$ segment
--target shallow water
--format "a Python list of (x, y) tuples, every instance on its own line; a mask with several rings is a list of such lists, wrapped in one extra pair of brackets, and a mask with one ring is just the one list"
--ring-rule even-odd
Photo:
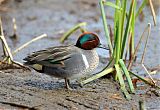
[[(44, 33), (48, 34), (49, 38), (45, 38), (33, 43), (26, 48), (19, 52), (14, 56), (15, 60), (22, 62), (24, 57), (31, 52), (52, 46), (63, 45), (59, 43), (59, 39), (62, 35), (65, 32), (76, 24), (80, 22), (88, 22), (87, 28), (89, 31), (96, 32), (100, 37), (101, 43), (106, 46), (106, 38), (104, 37), (104, 33), (102, 23), (100, 16), (100, 11), (98, 5), (97, 7), (98, 2), (88, 3), (84, 0), (83, 2), (77, 1), (73, 1), (71, 6), (68, 2), (62, 7), (63, 1), (59, 1), (53, 0), (54, 1), (46, 0), (46, 4), (39, 0), (35, 0), (23, 1), (19, 3), (15, 2), (11, 2), (7, 4), (11, 10), (6, 13), (0, 13), (3, 15), (2, 18), (4, 22), (5, 31), (6, 31), (8, 41), (10, 46), (13, 50), (20, 46), (26, 42), (32, 39), (33, 37), (38, 36)], [(137, 42), (144, 29), (148, 23), (152, 24), (151, 34), (147, 48), (147, 52), (145, 58), (145, 65), (150, 68), (154, 67), (160, 64), (160, 59), (159, 57), (160, 53), (160, 49), (158, 45), (160, 44), (159, 29), (160, 31), (160, 13), (158, 5), (156, 5), (157, 21), (157, 26), (155, 27), (153, 26), (153, 22), (151, 14), (149, 7), (146, 7), (143, 12), (144, 14), (144, 19), (142, 23), (137, 19), (135, 31), (136, 42)], [(10, 39), (8, 37), (13, 34), (12, 26), (12, 22), (11, 22), (13, 17), (15, 17), (17, 21), (17, 25), (18, 29), (17, 33), (19, 37), (17, 41), (13, 41)], [(67, 42), (74, 45), (77, 38), (77, 36), (81, 33), (77, 32), (71, 36)], [(104, 57), (108, 57), (108, 52), (100, 49), (97, 50), (99, 54)], [(106, 8), (108, 17), (111, 17), (114, 10), (110, 8)], [(143, 41), (140, 52), (138, 52), (138, 59), (141, 59), (142, 52), (144, 45)], [(108, 24), (113, 25), (113, 19), (108, 19)], [(159, 72), (156, 76), (160, 77)], [(56, 4), (56, 7), (51, 5)]]

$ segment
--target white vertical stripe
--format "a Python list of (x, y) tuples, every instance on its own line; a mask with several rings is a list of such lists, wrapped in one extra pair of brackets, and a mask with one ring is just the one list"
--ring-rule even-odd
[(82, 56), (86, 69), (89, 68), (89, 64), (85, 55), (83, 53)]

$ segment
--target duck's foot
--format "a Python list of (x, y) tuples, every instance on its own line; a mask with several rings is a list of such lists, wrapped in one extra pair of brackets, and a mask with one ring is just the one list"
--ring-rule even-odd
[(72, 90), (72, 89), (69, 84), (70, 84), (70, 83), (69, 79), (65, 78), (65, 85), (66, 89), (71, 90)]

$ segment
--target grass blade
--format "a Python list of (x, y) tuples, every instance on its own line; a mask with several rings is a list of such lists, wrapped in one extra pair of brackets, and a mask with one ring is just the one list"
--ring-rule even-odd
[[(122, 10), (123, 8), (122, 13), (122, 19), (121, 23), (122, 21), (121, 30), (125, 29), (124, 28), (124, 25), (126, 17), (126, 12), (127, 0), (122, 0)], [(123, 30), (121, 33), (121, 36), (123, 36)]]
[(148, 84), (157, 88), (160, 89), (160, 87), (156, 85), (155, 84), (150, 82), (146, 80), (142, 77), (130, 71), (129, 72), (129, 73), (141, 80), (147, 84)]
[(111, 2), (104, 2), (104, 5), (109, 6), (116, 9), (121, 10), (122, 10), (120, 7), (116, 5)]
[(130, 44), (130, 60), (131, 58), (134, 53), (135, 49), (135, 45), (134, 41), (135, 37), (134, 39), (135, 35), (135, 19), (136, 21), (135, 13), (136, 9), (137, 1), (135, 1), (134, 9), (133, 10), (133, 14), (131, 20), (132, 18), (131, 25), (131, 37), (130, 41), (131, 39)]
[(132, 0), (130, 7), (129, 16), (127, 22), (125, 31), (122, 44), (121, 57), (122, 59), (124, 51), (126, 43), (126, 42), (128, 35), (131, 25), (131, 22), (134, 8), (135, 0)]
[(0, 38), (2, 42), (2, 46), (4, 46), (1, 48), (5, 49), (2, 51), (4, 51), (4, 55), (8, 55), (4, 57), (9, 57), (10, 60), (13, 61), (13, 57), (10, 49), (6, 40), (4, 36), (2, 23), (1, 18), (0, 16), (0, 35), (1, 33)]
[(28, 42), (27, 42), (18, 48), (14, 51), (11, 53), (14, 55), (21, 50), (30, 44), (36, 41), (45, 37), (47, 37), (47, 34), (43, 34), (41, 35), (37, 37), (36, 37), (30, 41)]
[[(115, 59), (115, 63), (118, 64), (118, 61), (120, 57), (120, 51), (121, 53), (120, 48), (121, 33), (121, 20), (120, 22), (121, 16), (121, 11), (117, 9), (115, 9), (114, 18), (114, 49), (113, 56)], [(120, 0), (116, 0), (116, 5), (119, 6), (120, 4)], [(117, 79), (117, 76), (115, 76), (115, 79)]]
[(109, 46), (109, 48), (111, 52), (111, 55), (113, 53), (113, 49), (110, 38), (109, 34), (108, 25), (107, 27), (107, 22), (105, 14), (104, 6), (104, 2), (105, 1), (101, 0), (100, 0), (99, 4), (100, 2), (100, 7), (102, 19), (105, 33), (106, 39), (107, 37), (107, 42)]
[(141, 5), (136, 13), (135, 17), (136, 15), (136, 19), (142, 11), (143, 9), (146, 5), (148, 1), (149, 0), (143, 0), (142, 4)]
[(130, 100), (131, 98), (131, 97), (128, 92), (126, 88), (125, 89), (125, 84), (122, 76), (120, 68), (118, 64), (115, 64), (115, 67), (118, 78), (120, 83), (121, 89), (127, 99)]
[(80, 83), (81, 87), (82, 86), (90, 82), (103, 76), (113, 72), (114, 71), (116, 70), (113, 68), (108, 68), (110, 69), (105, 69), (105, 70), (95, 75), (94, 75), (91, 77), (81, 82)]
[(128, 71), (122, 59), (119, 60), (119, 65), (120, 65), (127, 79), (131, 93), (135, 93), (134, 87), (130, 76)]
[[(117, 42), (116, 47), (116, 58), (115, 63), (118, 64), (119, 58), (120, 60), (121, 52), (121, 38), (122, 40), (121, 35), (121, 27), (122, 23), (121, 25), (121, 20), (118, 20), (118, 23), (117, 28), (118, 26), (117, 31), (117, 39), (115, 40), (117, 40), (116, 44)], [(122, 11), (118, 11), (117, 13), (118, 15), (118, 19), (122, 19), (121, 12)]]
[(83, 22), (78, 24), (72, 28), (61, 37), (60, 42), (62, 43), (74, 32), (78, 29), (82, 27), (82, 26), (86, 26), (88, 24), (85, 22)]

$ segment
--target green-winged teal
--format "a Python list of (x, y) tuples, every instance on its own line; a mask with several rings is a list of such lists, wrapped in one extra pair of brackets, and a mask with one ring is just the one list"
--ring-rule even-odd
[(60, 78), (64, 78), (65, 80), (65, 84), (67, 89), (69, 89), (69, 79), (79, 77), (86, 74), (87, 73), (91, 72), (97, 67), (99, 62), (99, 58), (95, 48), (99, 46), (100, 42), (98, 36), (95, 34), (90, 32), (86, 32), (82, 34), (81, 34), (77, 41), (76, 45), (62, 46), (53, 47), (38, 51), (28, 56), (23, 60), (27, 61), (25, 63), (35, 70), (41, 73), (44, 73), (48, 75)]

